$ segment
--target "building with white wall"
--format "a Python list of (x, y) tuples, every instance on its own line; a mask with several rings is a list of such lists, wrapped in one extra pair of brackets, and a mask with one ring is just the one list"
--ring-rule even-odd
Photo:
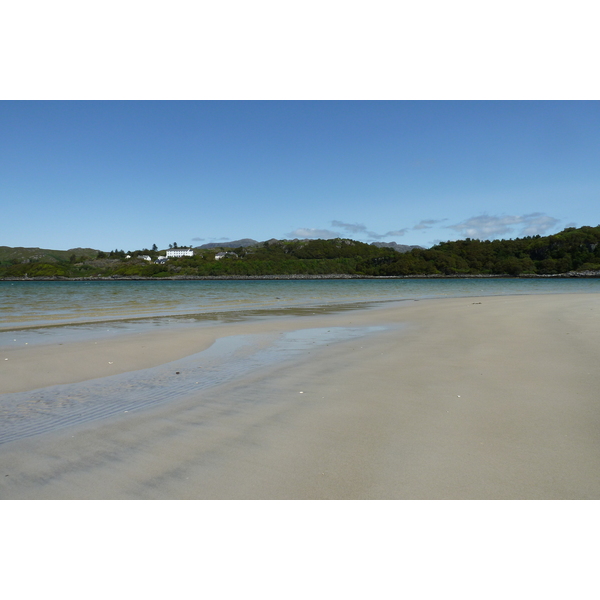
[(223, 258), (229, 257), (232, 258), (236, 258), (238, 257), (236, 253), (232, 252), (220, 252), (215, 254), (215, 260), (219, 260)]
[(180, 257), (189, 256), (189, 257), (194, 256), (194, 251), (191, 249), (182, 249), (179, 248), (175, 249), (170, 249), (166, 251), (166, 258), (176, 258)]

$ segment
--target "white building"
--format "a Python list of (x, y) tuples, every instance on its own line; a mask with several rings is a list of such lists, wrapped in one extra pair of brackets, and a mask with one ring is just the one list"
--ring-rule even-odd
[(233, 257), (237, 258), (237, 254), (233, 252), (220, 252), (216, 254), (215, 255), (215, 260), (219, 260), (223, 258), (230, 257), (234, 258)]
[(191, 249), (181, 249), (177, 248), (179, 249), (170, 249), (166, 251), (166, 257), (169, 258), (175, 258), (187, 256), (194, 256), (194, 251)]

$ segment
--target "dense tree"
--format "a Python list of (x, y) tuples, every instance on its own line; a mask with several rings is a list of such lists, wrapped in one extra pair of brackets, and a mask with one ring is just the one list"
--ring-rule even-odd
[[(455, 276), (481, 274), (517, 276), (531, 274), (554, 275), (574, 270), (600, 270), (600, 226), (594, 227), (569, 228), (550, 236), (533, 236), (512, 240), (481, 240), (471, 239), (443, 242), (429, 249), (418, 248), (406, 253), (347, 239), (319, 240), (270, 240), (255, 246), (196, 251), (195, 256), (169, 260), (166, 264), (154, 264), (138, 257), (142, 255), (157, 256), (157, 247), (130, 252), (131, 258), (126, 260), (123, 250), (114, 250), (109, 253), (100, 252), (78, 255), (51, 251), (44, 257), (35, 256), (19, 259), (9, 252), (0, 258), (0, 277), (83, 277), (91, 275), (118, 276), (162, 277), (175, 275), (202, 276), (226, 275), (233, 276), (288, 275), (301, 274), (310, 275), (345, 274), (363, 276), (404, 276), (427, 275)], [(215, 260), (215, 253), (222, 250), (235, 252), (237, 259)], [(175, 242), (169, 248), (178, 248)]]

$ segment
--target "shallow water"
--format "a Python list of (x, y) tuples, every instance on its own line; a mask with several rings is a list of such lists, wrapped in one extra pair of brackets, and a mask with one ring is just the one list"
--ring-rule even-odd
[(0, 330), (63, 324), (186, 315), (207, 318), (211, 315), (233, 315), (242, 311), (271, 311), (293, 308), (306, 309), (333, 305), (424, 298), (524, 294), (567, 293), (600, 293), (600, 279), (500, 279), (405, 279), (341, 280), (242, 280), (154, 281), (97, 281), (93, 282), (65, 281), (0, 281)]
[[(156, 367), (77, 383), (52, 386), (33, 391), (4, 394), (0, 403), (0, 444), (85, 422), (142, 409), (183, 398), (258, 370), (299, 357), (309, 351), (327, 345), (359, 338), (384, 330), (386, 327), (328, 327), (296, 330), (278, 335), (242, 335), (219, 338), (208, 350)], [(231, 410), (227, 399), (221, 399), (220, 410)]]
[[(456, 279), (436, 280), (317, 280), (77, 282), (0, 282), (0, 349), (27, 344), (62, 343), (89, 338), (100, 339), (157, 328), (179, 328), (197, 324), (333, 312), (371, 307), (380, 303), (429, 298), (527, 294), (572, 293), (600, 293), (600, 279)], [(0, 441), (9, 441), (77, 423), (138, 409), (182, 397), (228, 381), (257, 369), (298, 356), (309, 348), (369, 334), (373, 328), (302, 329), (277, 336), (232, 336), (219, 339), (211, 348), (199, 354), (154, 368), (80, 383), (49, 387), (37, 391), (3, 395), (0, 407)]]

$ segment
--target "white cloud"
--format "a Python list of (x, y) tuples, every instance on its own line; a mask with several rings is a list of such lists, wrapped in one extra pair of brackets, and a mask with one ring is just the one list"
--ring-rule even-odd
[(389, 231), (384, 234), (378, 234), (375, 232), (368, 232), (369, 239), (382, 239), (390, 237), (394, 237), (403, 236), (409, 228), (405, 228), (400, 230)]
[(299, 228), (285, 235), (289, 238), (299, 238), (322, 239), (331, 239), (335, 238), (340, 237), (339, 233), (332, 231), (324, 229), (306, 228)]
[[(348, 223), (338, 220), (332, 220), (331, 225), (348, 233), (364, 237), (370, 240), (380, 240), (388, 238), (399, 237), (404, 236), (411, 228), (404, 228), (396, 230), (392, 230), (382, 233), (367, 230), (367, 226), (359, 223)], [(299, 228), (285, 235), (288, 237), (295, 238), (313, 238), (330, 239), (344, 236), (343, 232), (324, 229), (310, 228)], [(448, 219), (442, 219), (440, 220), (424, 220), (411, 229), (421, 229), (430, 228), (435, 224)]]
[(425, 220), (421, 220), (417, 225), (413, 226), (412, 230), (419, 230), (432, 228), (434, 224), (440, 223), (447, 220), (448, 219), (437, 219), (439, 220), (432, 219), (429, 219)]
[(372, 231), (368, 231), (366, 226), (364, 224), (354, 223), (347, 223), (337, 220), (335, 220), (330, 222), (333, 227), (341, 228), (353, 234), (365, 234), (370, 239), (374, 239), (378, 240), (396, 236), (403, 236), (408, 230), (408, 228), (386, 232), (382, 234)]
[(476, 216), (454, 225), (446, 227), (458, 232), (464, 237), (479, 239), (492, 239), (504, 236), (505, 237), (542, 235), (559, 223), (559, 220), (542, 213), (533, 213), (525, 215), (516, 215), (496, 216), (484, 215)]
[(361, 224), (354, 224), (346, 223), (336, 220), (330, 222), (333, 227), (341, 228), (353, 233), (359, 233), (366, 232), (367, 229), (365, 225)]
[[(403, 236), (410, 228), (390, 231), (382, 234), (372, 231), (368, 231), (366, 225), (355, 223), (347, 223), (337, 220), (331, 221), (332, 226), (343, 229), (352, 234), (359, 234), (359, 237), (365, 237), (371, 240), (379, 240), (392, 237)], [(341, 237), (344, 237), (344, 233), (337, 231), (313, 228), (299, 228), (285, 235), (286, 237), (293, 238), (329, 239)]]
[(530, 215), (525, 215), (524, 219), (526, 219), (525, 224), (520, 235), (524, 236), (543, 235), (550, 229), (556, 226), (559, 222), (559, 220), (541, 213), (534, 213)]

